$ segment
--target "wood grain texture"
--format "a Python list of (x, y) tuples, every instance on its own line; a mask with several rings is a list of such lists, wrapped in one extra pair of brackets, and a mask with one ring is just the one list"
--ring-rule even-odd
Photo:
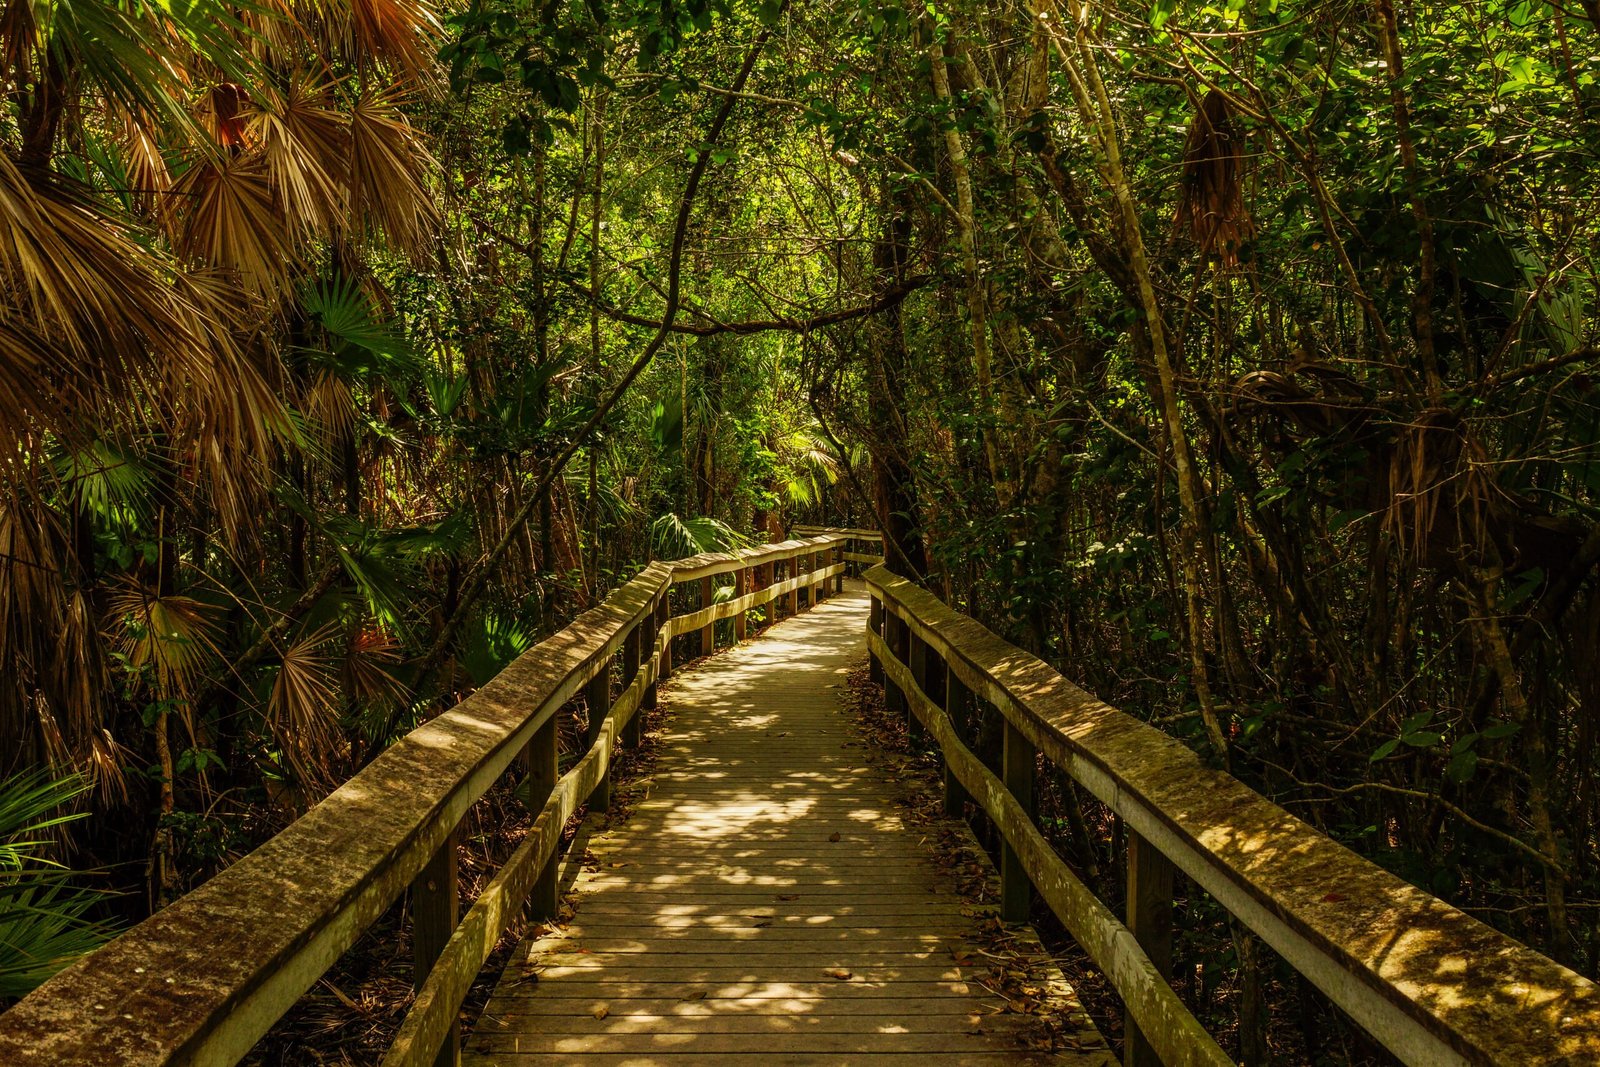
[[(952, 675), (996, 708), (1052, 762), (1105, 804), (1403, 1062), (1430, 1067), (1458, 1064), (1559, 1065), (1600, 1062), (1600, 986), (1360, 857), (1225, 773), (1205, 767), (1181, 742), (1093, 697), (1047, 664), (880, 566), (867, 571), (867, 584), (883, 602), (886, 634), (899, 619), (944, 657)], [(876, 641), (887, 685), (910, 678), (908, 666), (887, 662), (889, 647)]]
[(963, 902), (851, 733), (837, 697), (847, 672), (861, 657), (867, 600), (855, 588), (677, 676), (667, 691), (675, 713), (657, 740), (656, 768), (625, 820), (593, 836), (575, 887), (574, 921), (518, 948), (465, 1047), (466, 1067), (543, 1063), (612, 1064), (1011, 1064), (1044, 1063), (1108, 1067), (1113, 1058), (1055, 972), (1050, 1019), (1069, 1047), (1040, 1051), (1045, 1018), (1003, 1013), (1004, 1002), (981, 985), (986, 969), (977, 926), (990, 913)]

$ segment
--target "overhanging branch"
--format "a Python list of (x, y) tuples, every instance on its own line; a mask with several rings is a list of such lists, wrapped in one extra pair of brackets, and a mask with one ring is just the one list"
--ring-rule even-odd
[[(746, 335), (772, 331), (810, 332), (823, 327), (876, 314), (901, 302), (912, 292), (931, 283), (932, 275), (915, 275), (894, 284), (866, 303), (806, 317), (781, 316), (772, 318), (726, 322), (714, 319), (700, 324), (673, 322), (664, 324), (670, 332), (699, 336), (710, 336), (723, 334)], [(614, 321), (655, 329), (662, 329), (663, 321), (627, 312), (599, 300), (591, 290), (569, 279), (568, 287), (586, 298), (605, 316)]]

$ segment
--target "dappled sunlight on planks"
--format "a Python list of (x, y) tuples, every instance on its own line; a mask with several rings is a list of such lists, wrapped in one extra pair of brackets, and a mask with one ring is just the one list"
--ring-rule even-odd
[(1002, 1002), (980, 985), (975, 929), (985, 914), (958, 897), (847, 727), (836, 693), (861, 651), (865, 599), (855, 595), (835, 598), (675, 677), (671, 690), (674, 718), (656, 738), (657, 758), (624, 822), (590, 840), (571, 922), (518, 949), (466, 1049), (470, 1067), (546, 1062), (654, 1064), (791, 1063), (1110, 1064), (1100, 1036), (1080, 1027), (1084, 1051), (1050, 1057), (1028, 1046), (1040, 1019), (1001, 1012)]

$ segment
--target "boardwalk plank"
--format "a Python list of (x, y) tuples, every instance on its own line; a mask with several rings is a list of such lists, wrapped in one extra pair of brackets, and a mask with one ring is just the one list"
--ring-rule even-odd
[(846, 594), (675, 677), (669, 692), (675, 714), (625, 821), (590, 837), (575, 884), (574, 921), (518, 948), (465, 1050), (465, 1067), (509, 1067), (556, 1062), (583, 1065), (799, 1064), (968, 1065), (1045, 1063), (1075, 1067), (1109, 1067), (1109, 1052), (1077, 1011), (1063, 1030), (1084, 1047), (1038, 1052), (1044, 1019), (1003, 1013), (1007, 1004), (980, 984), (990, 965), (976, 927), (993, 912), (962, 900), (920, 831), (910, 827), (892, 795), (888, 772), (849, 731), (837, 697), (845, 675), (860, 655), (865, 598)]

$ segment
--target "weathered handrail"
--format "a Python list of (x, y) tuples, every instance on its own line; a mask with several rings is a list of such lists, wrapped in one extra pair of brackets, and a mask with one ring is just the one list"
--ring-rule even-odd
[[(843, 537), (828, 535), (650, 565), (601, 604), (526, 653), (467, 699), (407, 735), (291, 826), (193, 892), (57, 975), (0, 1016), (0, 1064), (75, 1067), (235, 1064), (409, 886), (421, 989), (385, 1067), (455, 1062), (455, 1019), (471, 981), (525, 899), (536, 913), (554, 914), (556, 853), (563, 824), (582, 803), (608, 807), (611, 749), (617, 737), (637, 743), (637, 709), (653, 705), (656, 681), (672, 672), (672, 637), (698, 631), (703, 652), (714, 647), (716, 620), (733, 617), (735, 639), (744, 638), (746, 611), (769, 603), (792, 613), (817, 602), (843, 573)], [(453, 835), (466, 812), (521, 755), (527, 760), (522, 797), (538, 813), (532, 832), (457, 925)], [(582, 689), (590, 707), (588, 752), (563, 776), (556, 775), (556, 713)], [(700, 609), (671, 616), (669, 592), (675, 584), (699, 581)], [(735, 598), (713, 604), (713, 578), (735, 575)], [(623, 690), (612, 699), (612, 665), (621, 654)]]
[(860, 568), (880, 562), (884, 557), (882, 532), (874, 529), (839, 527), (801, 524), (794, 526), (791, 532), (798, 537), (841, 536), (847, 539), (841, 558), (844, 562), (864, 565)]
[[(1010, 920), (1026, 918), (1031, 884), (1110, 979), (1129, 1009), (1129, 1063), (1230, 1063), (1177, 1000), (1164, 974), (1170, 961), (1173, 869), (1184, 872), (1402, 1061), (1414, 1065), (1600, 1063), (1600, 990), (1590, 981), (1361, 858), (1224, 773), (1207, 768), (1183, 744), (1092, 697), (1044, 663), (940, 602), (932, 594), (878, 565), (865, 574), (873, 602), (868, 637), (875, 675), (884, 679), (890, 705), (911, 710), (939, 743), (945, 757), (947, 798), (954, 809), (970, 797), (983, 808), (1004, 837), (1002, 910)], [(1124, 819), (1129, 839), (1127, 924), (1120, 923), (1055, 854), (1032, 822), (1033, 774), (1039, 752)], [(964, 745), (954, 713), (975, 697), (993, 704), (1004, 718), (1004, 755), (998, 776)]]

